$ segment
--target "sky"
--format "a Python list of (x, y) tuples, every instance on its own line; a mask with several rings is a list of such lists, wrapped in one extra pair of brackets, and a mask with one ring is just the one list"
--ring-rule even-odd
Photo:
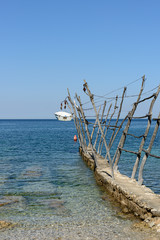
[[(103, 95), (111, 91), (122, 87), (139, 78), (145, 74), (146, 80), (145, 86), (147, 91), (157, 86), (160, 82), (160, 1), (158, 0), (91, 0), (29, 0), (25, 1), (19, 0), (0, 0), (0, 119), (54, 119), (54, 112), (59, 111), (60, 102), (67, 96), (67, 88), (69, 88), (72, 97), (76, 91), (83, 101), (83, 79), (87, 81), (92, 92), (99, 95)], [(140, 85), (133, 84), (130, 91), (136, 93)]]

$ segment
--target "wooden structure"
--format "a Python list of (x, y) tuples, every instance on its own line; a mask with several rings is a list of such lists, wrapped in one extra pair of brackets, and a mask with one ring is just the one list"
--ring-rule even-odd
[[(97, 156), (100, 156), (102, 154), (102, 150), (108, 165), (110, 168), (113, 181), (114, 179), (114, 172), (118, 170), (118, 165), (121, 158), (122, 151), (123, 152), (136, 155), (132, 173), (131, 179), (135, 179), (136, 173), (138, 176), (138, 182), (141, 186), (143, 182), (143, 171), (147, 158), (150, 156), (157, 158), (160, 158), (160, 157), (150, 153), (159, 127), (160, 121), (160, 112), (157, 118), (152, 119), (152, 113), (154, 105), (158, 97), (160, 90), (160, 85), (154, 89), (151, 90), (147, 93), (153, 93), (145, 98), (141, 97), (145, 95), (144, 90), (145, 76), (143, 76), (141, 82), (141, 86), (138, 94), (137, 95), (137, 100), (133, 104), (132, 108), (124, 118), (120, 119), (123, 107), (124, 102), (126, 98), (125, 94), (126, 94), (127, 87), (124, 86), (122, 96), (119, 98), (118, 96), (114, 97), (114, 101), (115, 101), (112, 113), (111, 112), (112, 106), (112, 102), (110, 105), (109, 101), (104, 101), (102, 111), (100, 115), (101, 107), (100, 105), (98, 111), (96, 105), (97, 101), (95, 99), (96, 95), (92, 93), (86, 81), (84, 79), (83, 90), (88, 97), (91, 104), (91, 109), (94, 110), (95, 122), (90, 122), (86, 115), (86, 109), (83, 109), (83, 105), (79, 96), (75, 93), (75, 99), (73, 102), (68, 89), (68, 95), (64, 101), (65, 107), (68, 106), (73, 117), (76, 129), (77, 129), (78, 137), (81, 150), (90, 154), (95, 162), (95, 168), (97, 164)], [(146, 118), (148, 119), (146, 128), (145, 132), (141, 136), (137, 136), (133, 134), (129, 133), (130, 126), (133, 119), (144, 119)], [(141, 139), (141, 141), (138, 150), (136, 151), (124, 148), (128, 136), (133, 137), (134, 141), (137, 139)], [(142, 103), (149, 101), (147, 100), (151, 100), (148, 112), (145, 116), (141, 116), (137, 117), (134, 116), (137, 108)], [(147, 149), (144, 149), (145, 144), (151, 125), (151, 121), (156, 121), (155, 127), (153, 133), (150, 139), (149, 145)], [(112, 134), (108, 134), (108, 130), (112, 130)], [(115, 118), (115, 114), (118, 109), (117, 116)], [(121, 100), (118, 105), (118, 99)], [(104, 95), (100, 97), (105, 98)], [(107, 111), (105, 116), (105, 110)], [(93, 135), (96, 133), (96, 136)]]

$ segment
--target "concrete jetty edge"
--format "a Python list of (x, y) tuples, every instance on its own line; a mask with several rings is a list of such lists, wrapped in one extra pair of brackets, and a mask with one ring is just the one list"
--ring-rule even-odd
[(149, 188), (143, 185), (141, 187), (137, 182), (137, 181), (130, 178), (126, 176), (121, 174), (119, 171), (115, 172), (115, 179), (113, 180), (111, 176), (111, 172), (109, 167), (107, 163), (103, 157), (97, 154), (97, 164), (96, 162), (97, 167), (95, 169), (95, 163), (89, 151), (88, 150), (86, 154), (80, 147), (79, 151), (83, 159), (86, 163), (88, 167), (94, 171), (96, 180), (98, 184), (104, 187), (109, 194), (113, 197), (115, 201), (119, 203), (123, 212), (127, 213), (131, 213), (143, 220), (145, 224), (160, 233), (160, 195), (156, 194)]

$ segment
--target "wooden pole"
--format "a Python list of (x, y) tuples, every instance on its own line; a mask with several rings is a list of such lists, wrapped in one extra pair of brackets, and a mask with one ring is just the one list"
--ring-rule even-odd
[(128, 132), (131, 122), (133, 116), (136, 110), (138, 102), (139, 102), (141, 95), (143, 91), (143, 88), (145, 80), (145, 74), (142, 78), (142, 83), (139, 95), (138, 96), (137, 100), (134, 104), (132, 110), (129, 112), (128, 117), (128, 121), (124, 130), (121, 137), (116, 153), (116, 157), (115, 155), (113, 158), (113, 160), (116, 158), (114, 165), (114, 169), (117, 170), (119, 159), (121, 154), (121, 150), (119, 149), (123, 148), (126, 138), (126, 133)]
[(80, 137), (78, 132), (78, 128), (76, 120), (74, 116), (74, 113), (73, 113), (71, 108), (69, 104), (68, 103), (67, 101), (66, 103), (67, 105), (70, 110), (70, 112), (74, 121), (75, 126), (78, 134), (78, 138), (80, 146), (81, 148), (81, 144)]
[(135, 175), (137, 171), (139, 163), (141, 157), (141, 153), (143, 149), (144, 144), (148, 134), (151, 124), (152, 114), (152, 110), (155, 102), (157, 98), (160, 91), (160, 84), (157, 91), (154, 95), (154, 97), (151, 102), (148, 114), (148, 120), (147, 127), (145, 131), (145, 134), (143, 136), (139, 149), (135, 164), (134, 165), (131, 178), (134, 179), (135, 177)]
[(88, 127), (88, 124), (87, 126), (85, 115), (83, 110), (81, 101), (80, 96), (78, 97), (76, 93), (76, 97), (80, 105), (80, 112), (84, 122), (85, 127), (88, 140), (89, 144), (88, 143), (89, 148), (91, 144), (92, 145), (91, 139)]
[(112, 141), (115, 133), (116, 127), (118, 123), (121, 112), (124, 99), (125, 93), (127, 88), (125, 86), (124, 88), (121, 101), (119, 110), (117, 118), (114, 129), (112, 135), (110, 139), (109, 146), (110, 149), (113, 143)]
[[(116, 96), (114, 108), (114, 110), (110, 117), (109, 122), (104, 135), (106, 139), (107, 132), (109, 128), (110, 124), (111, 121), (114, 115), (117, 108), (117, 104), (118, 96)], [(101, 148), (99, 154), (101, 155), (103, 145), (103, 141), (102, 140)], [(107, 157), (107, 152), (106, 155)]]
[[(100, 122), (98, 118), (98, 123), (103, 139), (106, 149), (108, 158), (109, 160), (110, 167), (111, 169), (112, 177), (114, 180), (114, 174), (113, 170), (112, 161), (110, 155), (109, 149), (105, 139), (104, 133), (102, 129), (101, 123)], [(92, 104), (95, 112), (97, 117), (98, 114), (95, 106), (94, 100), (94, 97), (92, 93), (91, 95), (91, 93), (88, 86), (87, 82), (84, 80), (85, 84), (84, 84), (86, 88)]]
[[(122, 121), (117, 131), (112, 140), (110, 147), (111, 149), (111, 145), (112, 146), (115, 139), (117, 135), (122, 127), (124, 122), (125, 122), (128, 117), (128, 114)], [(114, 162), (114, 159), (111, 161)]]
[(98, 119), (97, 118), (98, 117), (99, 119), (99, 114), (101, 107), (100, 105), (98, 112), (98, 115), (96, 118), (96, 120), (94, 126), (93, 124), (93, 129), (91, 135), (91, 142), (93, 137), (93, 136), (96, 126)]
[[(112, 106), (112, 104), (110, 104), (107, 114), (105, 119), (105, 123), (106, 123), (109, 115), (110, 110)], [(102, 140), (103, 140), (102, 135), (101, 136), (99, 143), (97, 152), (99, 153), (100, 152), (100, 148)], [(105, 124), (103, 127), (103, 133), (105, 129)], [(94, 148), (95, 148), (95, 147), (94, 146)]]
[(84, 152), (85, 151), (86, 153), (87, 144), (86, 143), (85, 132), (83, 126), (82, 120), (79, 107), (76, 105), (75, 100), (74, 103), (78, 113), (81, 126), (83, 137), (83, 142), (85, 146)]
[(87, 126), (86, 121), (84, 113), (82, 106), (81, 100), (79, 95), (79, 98), (76, 94), (76, 97), (80, 105), (80, 111), (84, 122), (87, 135), (89, 143), (88, 147), (90, 151), (91, 148), (91, 150), (93, 159), (95, 163), (95, 169), (97, 166), (97, 158), (94, 150), (93, 147), (91, 139), (88, 128), (88, 124)]
[(150, 153), (154, 142), (155, 138), (156, 137), (160, 122), (160, 112), (157, 120), (157, 121), (152, 137), (150, 141), (149, 147), (148, 148), (146, 153), (145, 151), (145, 154), (142, 160), (139, 171), (138, 180), (138, 182), (141, 186), (143, 182), (143, 170), (147, 159), (149, 154), (147, 153)]
[(74, 104), (71, 98), (70, 94), (69, 89), (67, 89), (68, 93), (68, 99), (70, 102), (72, 106), (73, 112), (74, 110), (75, 120), (75, 125), (77, 130), (80, 146), (80, 148), (81, 146), (84, 151), (86, 150), (84, 150), (85, 148), (85, 144), (84, 146), (83, 138), (81, 132), (79, 121), (77, 117), (77, 116)]
[[(101, 117), (101, 124), (103, 119), (105, 109), (106, 107), (106, 101), (104, 101), (104, 104)], [(99, 127), (97, 133), (96, 138), (94, 144), (93, 148), (94, 146), (94, 149), (96, 149), (96, 145), (98, 138), (100, 130)]]

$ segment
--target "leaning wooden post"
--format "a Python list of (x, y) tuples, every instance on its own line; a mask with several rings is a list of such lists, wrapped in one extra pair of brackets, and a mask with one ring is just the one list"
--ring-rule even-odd
[[(74, 103), (78, 113), (81, 126), (83, 137), (83, 142), (85, 147), (84, 151), (86, 152), (87, 145), (86, 142), (85, 134), (82, 121), (79, 107), (77, 106), (75, 100)], [(77, 95), (77, 94), (76, 93), (76, 95)]]
[(113, 159), (114, 160), (116, 156), (116, 159), (114, 165), (114, 169), (117, 170), (119, 160), (121, 153), (121, 148), (123, 148), (126, 138), (126, 136), (128, 132), (131, 122), (133, 116), (135, 112), (139, 101), (142, 93), (143, 92), (143, 88), (145, 80), (145, 74), (142, 78), (142, 83), (139, 95), (138, 96), (137, 100), (134, 104), (132, 110), (129, 112), (128, 117), (128, 121), (124, 130), (121, 137), (118, 147), (114, 156)]
[[(128, 118), (128, 114), (122, 121), (121, 124), (120, 124), (118, 129), (115, 134), (113, 138), (110, 146), (109, 147), (111, 148), (115, 139), (123, 125), (123, 124), (126, 120)], [(111, 161), (114, 162), (114, 159)]]
[[(114, 175), (112, 161), (110, 155), (109, 149), (105, 139), (104, 133), (102, 129), (101, 123), (100, 122), (98, 118), (98, 123), (103, 139), (104, 143), (106, 148), (107, 154), (108, 157), (111, 170), (112, 177), (114, 180)], [(96, 109), (94, 101), (94, 97), (93, 94), (91, 94), (90, 90), (89, 90), (87, 82), (84, 80), (85, 84), (84, 83), (84, 87), (86, 87), (87, 91), (89, 96), (95, 112), (97, 117), (98, 112), (97, 114), (97, 109)]]
[[(109, 118), (109, 122), (104, 135), (106, 139), (107, 132), (111, 121), (113, 116), (114, 116), (115, 112), (117, 108), (117, 104), (118, 96), (116, 96), (114, 108), (113, 114), (112, 112), (110, 119)], [(103, 140), (102, 142), (100, 152), (100, 156), (102, 151), (103, 145)], [(107, 152), (106, 155), (107, 157)], [(106, 158), (106, 157), (105, 156), (105, 158)]]
[[(105, 109), (106, 107), (106, 101), (104, 101), (104, 104), (101, 117), (101, 124), (103, 119)], [(96, 145), (98, 138), (100, 130), (99, 127), (97, 133), (96, 138), (94, 144), (94, 149), (96, 149)]]
[(95, 169), (97, 166), (97, 158), (94, 150), (93, 147), (91, 139), (88, 128), (88, 125), (87, 125), (84, 113), (82, 106), (81, 100), (79, 95), (79, 98), (77, 95), (76, 97), (80, 105), (80, 109), (82, 117), (84, 122), (87, 135), (89, 142), (88, 148), (91, 149), (93, 159), (95, 163)]
[(131, 178), (134, 179), (135, 177), (135, 175), (137, 171), (139, 163), (141, 157), (141, 153), (146, 139), (151, 125), (152, 114), (152, 110), (155, 102), (157, 98), (160, 91), (160, 84), (157, 91), (154, 95), (154, 97), (152, 101), (151, 102), (148, 114), (148, 120), (147, 127), (144, 134), (139, 148), (138, 153), (135, 164), (134, 165)]
[(124, 99), (125, 93), (127, 88), (125, 86), (124, 88), (121, 101), (119, 110), (117, 118), (114, 129), (112, 135), (110, 139), (109, 146), (110, 149), (112, 145), (111, 145), (113, 137), (114, 137), (115, 132), (119, 119), (121, 112)]
[(87, 135), (88, 140), (89, 142), (88, 146), (90, 147), (92, 144), (90, 135), (87, 122), (86, 121), (85, 115), (83, 110), (81, 100), (79, 95), (79, 98), (76, 94), (76, 97), (80, 105), (80, 112), (82, 116), (84, 123)]
[[(70, 110), (70, 112), (74, 121), (74, 122), (77, 132), (78, 133), (78, 128), (76, 120), (74, 116), (74, 113), (73, 113), (71, 108), (67, 101), (66, 102), (66, 103), (68, 107)], [(78, 138), (80, 146), (81, 146), (81, 140), (80, 142), (79, 134), (78, 134)], [(68, 97), (67, 96), (67, 98), (68, 98)]]
[[(80, 109), (79, 106), (76, 105), (76, 102), (75, 105), (76, 106), (79, 117), (81, 124), (82, 131), (85, 145), (87, 145), (86, 142), (85, 132), (83, 127), (82, 118), (80, 113)], [(77, 98), (77, 94), (75, 94), (76, 99)]]
[(70, 102), (72, 106), (72, 108), (74, 112), (75, 118), (75, 122), (77, 123), (74, 125), (78, 127), (76, 127), (77, 129), (78, 137), (79, 139), (80, 145), (84, 150), (85, 147), (84, 146), (83, 139), (80, 128), (79, 121), (77, 117), (76, 111), (74, 105), (74, 104), (71, 98), (69, 91), (69, 89), (67, 89), (68, 93), (68, 99)]
[(143, 170), (147, 159), (149, 154), (151, 151), (155, 138), (156, 137), (160, 122), (160, 112), (157, 119), (157, 121), (152, 137), (150, 141), (149, 147), (148, 148), (146, 152), (145, 150), (145, 154), (142, 160), (139, 171), (138, 180), (138, 182), (141, 186), (143, 182)]
[[(91, 135), (91, 142), (93, 137), (93, 136), (96, 126), (98, 120), (97, 117), (94, 125), (93, 124), (93, 129)], [(100, 105), (98, 112), (98, 117), (99, 119), (99, 114), (101, 107)]]
[[(112, 103), (111, 103), (108, 110), (104, 123), (105, 124), (106, 124), (109, 114), (110, 110), (112, 106)], [(102, 140), (103, 140), (102, 135), (101, 136), (99, 143), (97, 152), (99, 153)], [(105, 126), (104, 124), (103, 131), (104, 133), (105, 127)]]

